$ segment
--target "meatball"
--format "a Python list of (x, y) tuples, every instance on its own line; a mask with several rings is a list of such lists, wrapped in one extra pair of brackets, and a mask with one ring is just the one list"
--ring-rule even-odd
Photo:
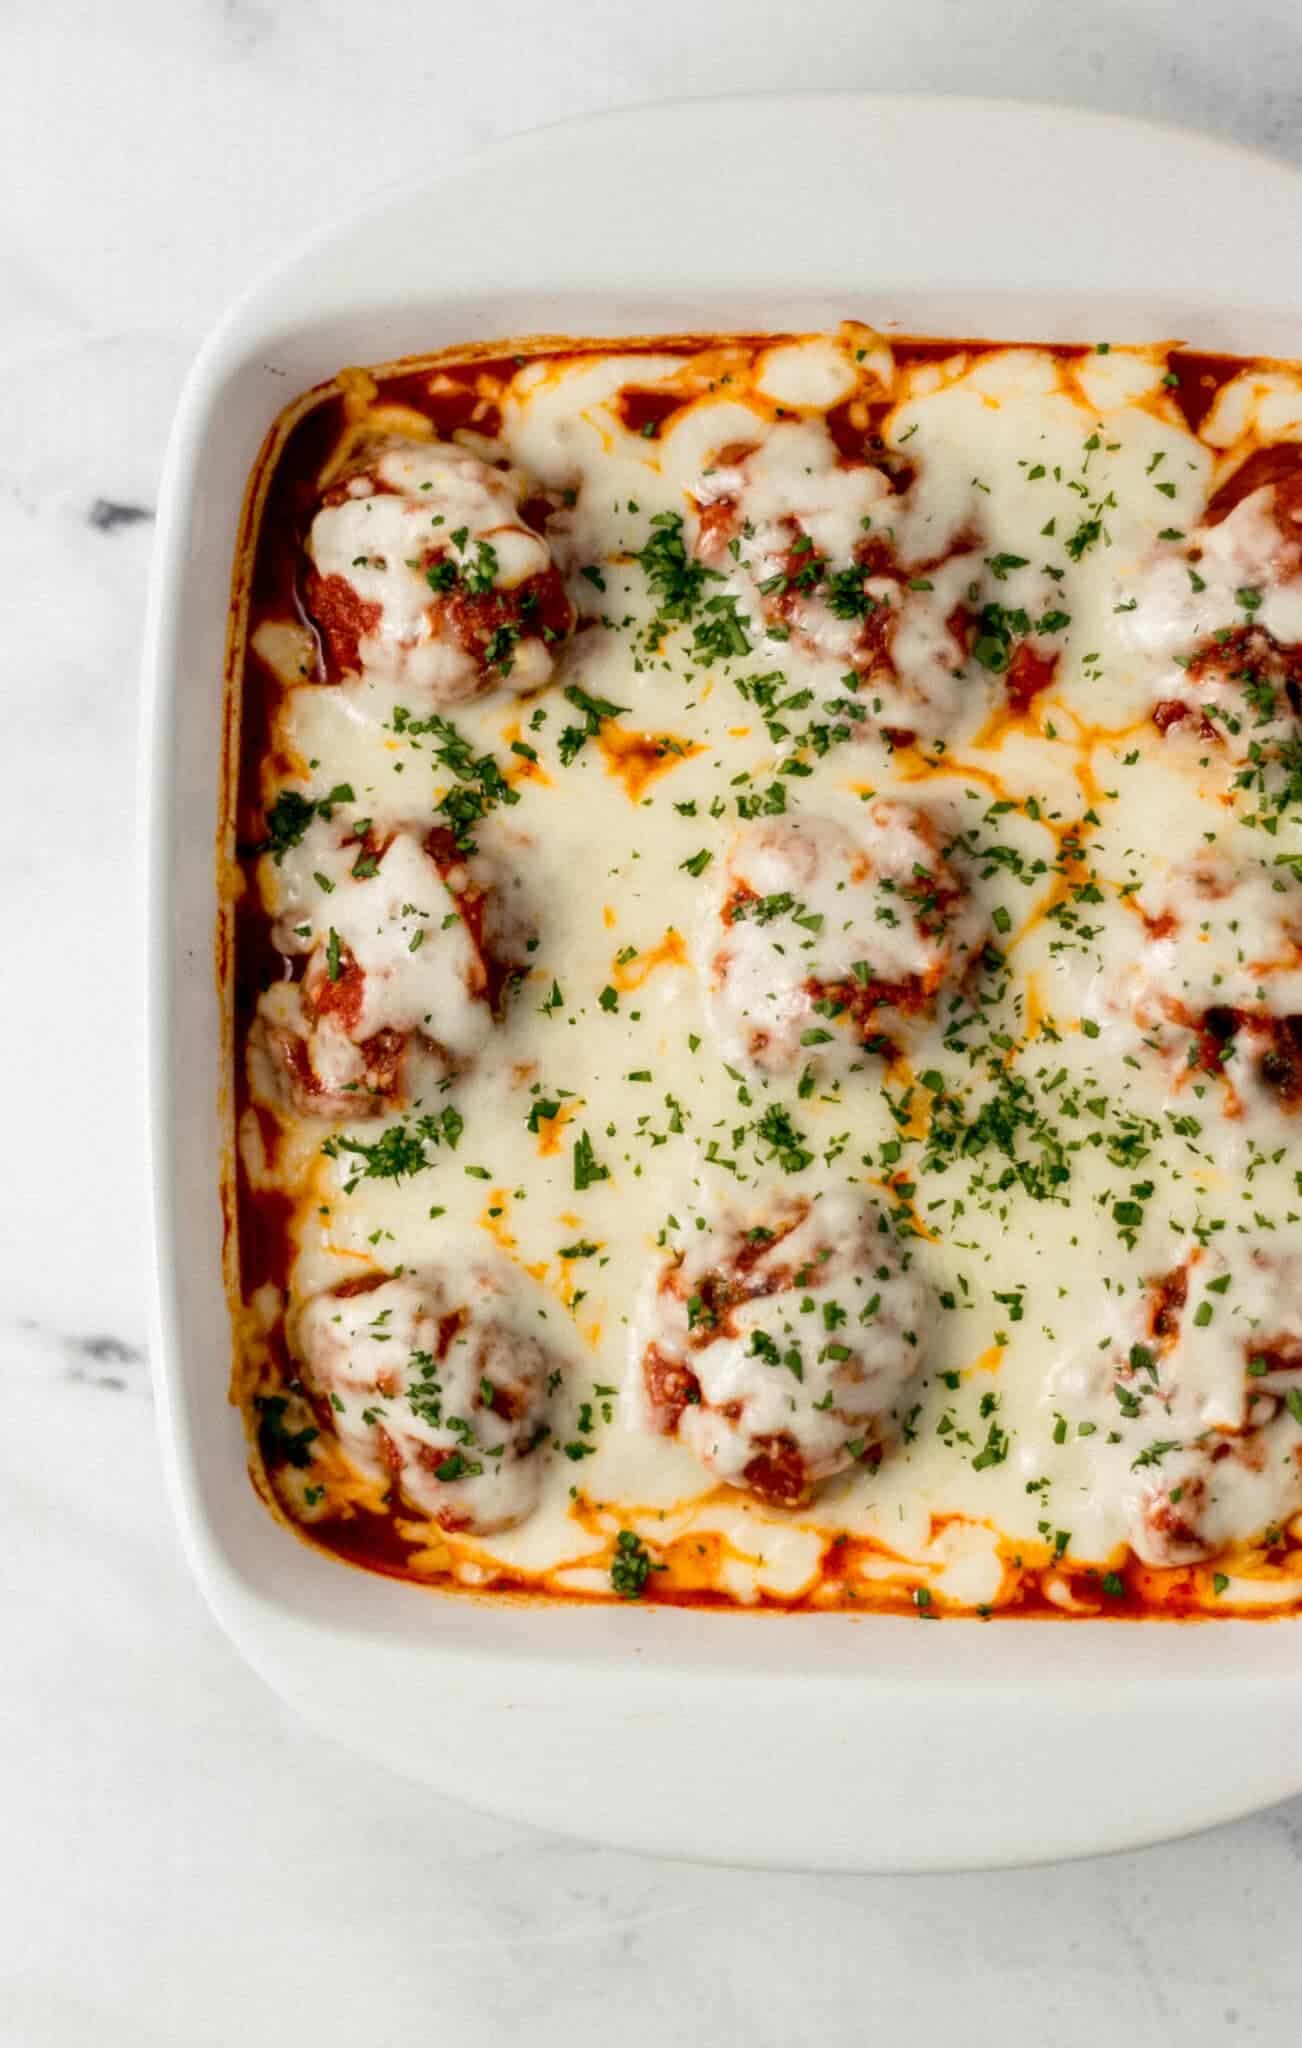
[(1172, 1260), (1115, 1314), (1111, 1341), (1068, 1360), (1050, 1376), (1047, 1403), (1090, 1428), (1088, 1443), (1099, 1468), (1097, 1484), (1120, 1490), (1129, 1542), (1139, 1559), (1155, 1567), (1193, 1563), (1302, 1510), (1302, 1256), (1245, 1234), (1223, 1234), (1190, 1250), (1176, 1241)]
[(540, 1462), (533, 1454), (548, 1433), (548, 1385), (558, 1362), (528, 1327), (509, 1271), (471, 1263), (456, 1270), (426, 1269), (318, 1293), (299, 1309), (292, 1334), (304, 1381), (325, 1427), (332, 1428), (346, 1456), (370, 1477), (391, 1479), (405, 1499), (449, 1532), (490, 1533), (524, 1521), (536, 1504), (541, 1483)]
[(700, 942), (711, 1019), (725, 1059), (778, 1075), (812, 1055), (824, 1061), (853, 1059), (866, 1050), (889, 1051), (894, 1033), (932, 1012), (941, 987), (959, 982), (981, 944), (980, 922), (960, 873), (944, 853), (932, 817), (909, 804), (880, 801), (852, 831), (829, 819), (793, 816), (754, 822), (742, 828), (704, 909)]
[(1287, 474), (1237, 495), (1232, 482), (1212, 499), (1203, 522), (1188, 535), (1162, 542), (1141, 568), (1118, 612), (1119, 622), (1147, 672), (1153, 721), (1164, 734), (1187, 735), (1203, 746), (1216, 743), (1236, 762), (1253, 758), (1262, 746), (1297, 737), (1302, 719), (1302, 450), (1292, 451)]
[(1122, 997), (1149, 1045), (1166, 1057), (1176, 1080), (1208, 1072), (1225, 1080), (1235, 1109), (1250, 1100), (1288, 1109), (1302, 1103), (1302, 884), (1285, 869), (1204, 853), (1151, 875), (1132, 900), (1143, 924), (1138, 960), (1121, 970)]
[(301, 979), (279, 982), (261, 996), (251, 1043), (255, 1062), (268, 1056), (279, 1087), (300, 1114), (342, 1119), (375, 1116), (410, 1102), (474, 1059), (487, 1043), (511, 980), (524, 966), (529, 925), (517, 902), (519, 883), (503, 877), (488, 856), (460, 854), (450, 830), (351, 818), (332, 806), (330, 816), (316, 816), (273, 874), (277, 911), (272, 937), (285, 958), (304, 961)]
[[(863, 711), (885, 735), (903, 745), (922, 734), (938, 738), (955, 720), (965, 648), (949, 617), (971, 579), (971, 567), (949, 563), (932, 578), (914, 577), (898, 563), (889, 531), (898, 501), (892, 480), (876, 465), (842, 456), (824, 426), (806, 421), (777, 425), (758, 446), (726, 446), (696, 484), (696, 553), (713, 571), (727, 578), (751, 626), (825, 663), (839, 687), (852, 686)], [(928, 587), (910, 592), (911, 581)]]
[(396, 442), (379, 445), (327, 491), (309, 531), (304, 601), (322, 636), (329, 679), (365, 678), (408, 689), (426, 707), (446, 709), (503, 687), (526, 693), (550, 681), (557, 652), (573, 631), (575, 614), (546, 541), (525, 516), (526, 485), (520, 476), (452, 444)]
[(715, 573), (728, 579), (751, 626), (828, 663), (838, 686), (852, 688), (860, 714), (896, 744), (941, 737), (957, 722), (970, 695), (962, 676), (970, 656), (985, 673), (1002, 678), (1007, 703), (1020, 713), (1053, 681), (1058, 658), (1052, 635), (1068, 622), (1043, 571), (1005, 553), (997, 554), (999, 603), (980, 604), (990, 557), (978, 539), (975, 517), (965, 517), (939, 553), (934, 530), (921, 552), (901, 535), (905, 502), (880, 467), (841, 455), (826, 430), (815, 422), (779, 425), (759, 444), (726, 446), (695, 485), (696, 553)]
[[(1004, 708), (1016, 717), (1025, 717), (1037, 697), (1051, 688), (1056, 679), (1061, 650), (1056, 637), (1070, 624), (1070, 616), (1060, 609), (1060, 592), (1046, 571), (1022, 559), (1001, 556), (995, 596), (982, 599), (991, 585), (974, 580), (973, 560), (966, 555), (949, 564), (951, 583), (957, 568), (967, 584), (964, 596), (946, 615), (946, 629), (979, 668), (1001, 682)], [(906, 614), (894, 648), (898, 666), (907, 653)]]
[(893, 483), (878, 467), (841, 458), (827, 432), (814, 422), (777, 425), (758, 446), (725, 446), (695, 486), (697, 525), (695, 552), (712, 570), (731, 577), (747, 613), (760, 629), (795, 635), (809, 652), (825, 655), (844, 669), (863, 648), (869, 625), (882, 608), (866, 593), (870, 546), (866, 537), (877, 515), (888, 526)]
[(893, 1413), (917, 1366), (928, 1304), (925, 1288), (882, 1213), (871, 1202), (844, 1192), (815, 1202), (776, 1197), (748, 1211), (692, 1220), (654, 1280), (636, 1341), (641, 1408), (649, 1428), (675, 1436), (721, 1480), (745, 1489), (771, 1505), (792, 1508), (806, 1503), (817, 1484), (857, 1464), (876, 1467), (893, 1433)]

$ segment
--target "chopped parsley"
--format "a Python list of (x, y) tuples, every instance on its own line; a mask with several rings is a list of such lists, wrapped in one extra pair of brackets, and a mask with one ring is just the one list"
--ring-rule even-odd
[(583, 1191), (595, 1184), (609, 1179), (609, 1169), (597, 1159), (589, 1133), (585, 1130), (576, 1141), (573, 1148), (573, 1185), (576, 1190)]
[(510, 806), (520, 802), (519, 793), (508, 783), (491, 754), (475, 755), (471, 746), (452, 721), (436, 713), (423, 720), (413, 720), (401, 705), (394, 713), (393, 731), (413, 737), (427, 736), (433, 739), (436, 758), (455, 778), (455, 784), (438, 803), (437, 810), (451, 826), (458, 850), (467, 854), (476, 851), (473, 829), (499, 805)]
[(325, 1139), (320, 1150), (329, 1158), (346, 1162), (350, 1176), (345, 1187), (350, 1194), (362, 1179), (401, 1181), (430, 1166), (429, 1150), (445, 1146), (454, 1151), (464, 1129), (464, 1118), (454, 1106), (448, 1104), (439, 1112), (421, 1115), (412, 1122), (400, 1121), (389, 1126), (375, 1142), (368, 1142), (344, 1133)]
[(278, 866), (283, 860), (285, 853), (301, 842), (309, 826), (318, 815), (329, 819), (336, 805), (356, 801), (352, 785), (341, 782), (320, 798), (306, 797), (300, 792), (290, 789), (281, 790), (267, 812), (267, 837), (252, 850), (256, 853), (271, 853)]
[(651, 1571), (654, 1567), (645, 1543), (631, 1530), (623, 1529), (618, 1534), (610, 1570), (610, 1582), (613, 1591), (623, 1599), (638, 1599), (644, 1591)]
[(577, 685), (571, 684), (564, 689), (565, 699), (583, 714), (583, 724), (579, 726), (566, 726), (562, 732), (558, 747), (559, 757), (564, 766), (570, 765), (587, 743), (588, 739), (598, 734), (602, 721), (623, 715), (629, 708), (605, 699), (594, 697)]
[(285, 1396), (260, 1396), (255, 1396), (255, 1405), (259, 1418), (259, 1442), (265, 1462), (269, 1464), (288, 1464), (299, 1469), (307, 1468), (312, 1462), (311, 1444), (320, 1436), (318, 1429), (311, 1425), (295, 1430), (285, 1426), (290, 1404)]
[(683, 519), (678, 513), (666, 512), (652, 516), (649, 541), (633, 556), (643, 570), (658, 607), (647, 637), (652, 647), (657, 647), (673, 625), (690, 622), (698, 610), (707, 582), (720, 580), (717, 573), (689, 555), (683, 537)]

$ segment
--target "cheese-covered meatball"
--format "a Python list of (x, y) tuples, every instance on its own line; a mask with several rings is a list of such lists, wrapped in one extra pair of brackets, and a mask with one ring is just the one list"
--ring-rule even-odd
[(779, 1507), (799, 1507), (819, 1483), (858, 1464), (875, 1467), (893, 1434), (893, 1416), (918, 1364), (928, 1309), (926, 1289), (881, 1211), (864, 1199), (844, 1192), (814, 1202), (777, 1197), (748, 1210), (688, 1220), (644, 1304), (635, 1346), (641, 1410), (651, 1429), (677, 1436), (717, 1477)]
[(1124, 1497), (1129, 1542), (1139, 1558), (1152, 1566), (1193, 1563), (1302, 1511), (1302, 1255), (1255, 1233), (1224, 1232), (1204, 1244), (1172, 1245), (1172, 1263), (1153, 1276), (1144, 1290), (1110, 1310), (1111, 1342), (1096, 1340), (1051, 1374), (1046, 1399), (1074, 1431), (1084, 1422), (1102, 1493)]
[(915, 806), (884, 801), (874, 805), (852, 831), (829, 819), (793, 815), (744, 825), (706, 903), (698, 938), (711, 1018), (724, 1058), (777, 1075), (812, 1057), (832, 1062), (890, 1048), (894, 1034), (933, 1012), (938, 992), (961, 979), (982, 943), (981, 923), (958, 868), (945, 856), (934, 820)]
[(1148, 1048), (1164, 1056), (1176, 1081), (1210, 1074), (1225, 1081), (1232, 1112), (1257, 1103), (1278, 1109), (1302, 1105), (1302, 884), (1285, 868), (1235, 860), (1210, 851), (1153, 872), (1132, 899), (1140, 920), (1137, 958), (1110, 958), (1103, 974), (1111, 1000), (1128, 1006)]
[(426, 1269), (319, 1293), (304, 1304), (294, 1321), (293, 1340), (305, 1385), (347, 1457), (369, 1477), (391, 1480), (404, 1498), (448, 1530), (484, 1534), (520, 1523), (535, 1507), (542, 1478), (536, 1449), (548, 1433), (548, 1385), (558, 1363), (525, 1320), (527, 1311), (508, 1270), (473, 1262), (456, 1270)]
[(251, 1045), (255, 1076), (267, 1065), (299, 1113), (341, 1119), (374, 1116), (421, 1098), (449, 1074), (469, 1064), (488, 1042), (508, 985), (524, 964), (529, 933), (518, 878), (506, 875), (486, 854), (460, 854), (450, 830), (356, 818), (331, 806), (269, 872), (274, 942), (287, 959), (304, 961), (301, 978), (275, 984), (261, 996)]
[(544, 537), (525, 516), (526, 484), (516, 471), (497, 467), (456, 444), (397, 442), (379, 445), (328, 490), (308, 532), (305, 603), (322, 636), (330, 680), (359, 677), (403, 688), (424, 707), (448, 708), (503, 687), (526, 693), (551, 679), (557, 652), (573, 630), (574, 612)]
[(696, 555), (726, 581), (752, 630), (794, 643), (804, 654), (828, 663), (829, 679), (854, 690), (856, 706), (869, 723), (902, 745), (921, 735), (938, 738), (954, 723), (962, 699), (961, 672), (967, 651), (956, 611), (980, 567), (980, 557), (959, 549), (927, 568), (900, 562), (891, 525), (900, 503), (893, 480), (871, 462), (843, 457), (820, 422), (780, 423), (757, 445), (735, 444), (722, 448), (694, 485)]
[(777, 425), (758, 445), (731, 444), (720, 451), (695, 484), (696, 552), (703, 562), (732, 579), (746, 612), (756, 625), (797, 633), (810, 652), (823, 653), (846, 667), (862, 645), (866, 620), (876, 612), (864, 592), (866, 537), (878, 516), (888, 525), (886, 505), (895, 493), (891, 479), (875, 465), (841, 459), (828, 433), (816, 421)]
[(1212, 499), (1203, 522), (1188, 533), (1163, 541), (1139, 570), (1117, 610), (1118, 623), (1141, 658), (1148, 677), (1154, 723), (1166, 734), (1191, 737), (1200, 746), (1216, 745), (1241, 762), (1265, 745), (1299, 735), (1302, 718), (1302, 447), (1264, 451), (1275, 459), (1276, 476), (1250, 464)]
[(1055, 585), (1034, 563), (982, 545), (979, 513), (967, 509), (945, 529), (931, 500), (901, 495), (896, 481), (868, 461), (843, 455), (821, 423), (778, 424), (760, 443), (725, 446), (694, 484), (695, 553), (726, 584), (752, 630), (793, 644), (804, 655), (823, 662), (839, 690), (853, 692), (852, 714), (897, 745), (942, 738), (984, 693), (980, 680), (999, 677), (1008, 707), (1021, 714), (1053, 680), (1059, 655), (1055, 637), (1068, 622)]

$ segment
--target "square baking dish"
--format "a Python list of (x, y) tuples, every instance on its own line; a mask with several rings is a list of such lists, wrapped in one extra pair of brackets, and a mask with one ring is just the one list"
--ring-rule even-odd
[(222, 1274), (223, 1174), (228, 1157), (215, 877), (229, 713), (223, 689), (232, 564), (246, 482), (269, 427), (288, 402), (341, 367), (510, 335), (820, 328), (851, 317), (897, 332), (1047, 341), (1180, 339), (1209, 350), (1302, 356), (1302, 291), (1282, 257), (1302, 231), (1302, 174), (1185, 134), (1070, 111), (980, 102), (821, 95), (684, 103), (530, 133), (387, 199), (310, 243), (235, 307), (199, 355), (182, 398), (163, 479), (147, 634), (144, 781), (150, 897), (149, 1048), (157, 1282), (153, 1352), (165, 1461), (185, 1545), (210, 1606), (251, 1664), (314, 1725), (375, 1759), (502, 1815), (655, 1852), (766, 1865), (884, 1871), (1017, 1863), (1126, 1847), (1212, 1824), (1302, 1789), (1302, 1757), (1285, 1733), (1302, 1708), (1302, 1624), (994, 1623), (549, 1603), (440, 1595), (339, 1566), (276, 1523), (250, 1486), (242, 1428), (227, 1399), (232, 1333)]

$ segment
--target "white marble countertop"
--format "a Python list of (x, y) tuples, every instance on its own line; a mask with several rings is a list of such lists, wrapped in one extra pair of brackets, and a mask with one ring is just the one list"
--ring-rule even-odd
[(0, 13), (0, 329), (0, 557), (6, 565), (4, 801), (0, 817), (9, 1088), (0, 1213), (0, 1580), (5, 1625), (0, 1691), (0, 2048), (224, 2048), (230, 2043), (556, 2042), (611, 2033), (623, 2044), (890, 2040), (1029, 2043), (1296, 2041), (1302, 1988), (1302, 1801), (1181, 1846), (1041, 1872), (900, 1881), (752, 1874), (666, 1865), (540, 1836), (481, 1817), (359, 1765), (288, 1718), (217, 1633), (187, 1575), (162, 1493), (145, 1362), (134, 761), (137, 648), (156, 479), (176, 391), (195, 345), (226, 300), (288, 240), (370, 191), (496, 135), (575, 112), (689, 92), (836, 85), (1037, 96), (1198, 125), (1302, 158), (1302, 18), (1294, 0), (1081, 0), (661, 0), (642, 10), (599, 0), (223, 0), (10, 0)]

